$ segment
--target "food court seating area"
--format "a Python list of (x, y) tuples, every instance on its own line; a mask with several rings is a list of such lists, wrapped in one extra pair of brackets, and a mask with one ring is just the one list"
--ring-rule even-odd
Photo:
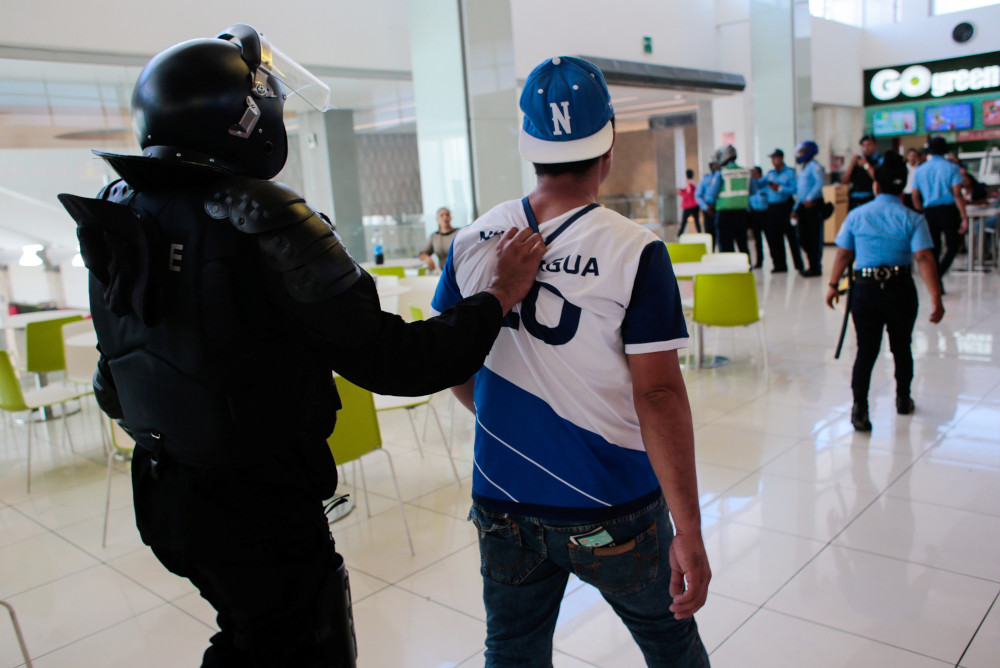
[[(767, 312), (767, 371), (754, 333), (705, 337), (706, 354), (728, 356), (725, 366), (685, 370), (694, 420), (704, 534), (714, 575), (707, 604), (697, 619), (715, 668), (825, 665), (983, 668), (996, 665), (1000, 641), (1000, 437), (1000, 279), (992, 272), (947, 276), (946, 318), (938, 327), (928, 323), (925, 290), (914, 335), (916, 415), (895, 415), (891, 359), (884, 353), (872, 376), (872, 434), (855, 433), (850, 422), (853, 333), (849, 333), (841, 360), (832, 359), (842, 315), (822, 304), (827, 280), (753, 272), (760, 310)], [(107, 542), (102, 548), (108, 462), (98, 413), (91, 398), (82, 399), (83, 410), (68, 417), (76, 452), (61, 445), (61, 425), (45, 421), (35, 428), (31, 494), (25, 488), (26, 425), (14, 423), (0, 443), (0, 599), (15, 608), (27, 649), (37, 667), (82, 666), (168, 668), (197, 665), (215, 625), (213, 612), (188, 582), (170, 575), (140, 542), (134, 524), (126, 464), (113, 458)], [(382, 446), (392, 456), (413, 548), (411, 555), (387, 458), (374, 456), (364, 461), (371, 518), (364, 501), (331, 528), (349, 567), (362, 668), (482, 667), (484, 621), (475, 528), (468, 521), (474, 419), (441, 393), (433, 397), (447, 433), (454, 415), (452, 447), (461, 482), (457, 484), (437, 427), (428, 428), (421, 457), (405, 410), (378, 413)], [(639, 666), (643, 662), (626, 630), (595, 591), (571, 578), (556, 631), (554, 665), (560, 668)], [(0, 614), (0, 668), (24, 665), (13, 626)]]

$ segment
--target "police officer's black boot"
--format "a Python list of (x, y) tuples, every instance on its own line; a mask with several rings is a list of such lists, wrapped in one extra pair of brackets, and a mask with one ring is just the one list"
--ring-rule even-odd
[(851, 421), (855, 430), (861, 432), (869, 432), (873, 429), (869, 417), (867, 404), (855, 403), (852, 408)]
[(896, 401), (897, 414), (902, 415), (908, 415), (913, 413), (915, 409), (915, 403), (909, 395), (904, 396), (897, 396)]

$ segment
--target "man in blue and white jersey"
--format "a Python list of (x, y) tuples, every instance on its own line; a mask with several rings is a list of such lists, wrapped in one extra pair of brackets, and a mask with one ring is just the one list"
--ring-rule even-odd
[(519, 142), (520, 154), (535, 165), (538, 186), (528, 197), (500, 204), (457, 234), (432, 305), (439, 312), (489, 282), (496, 251), (490, 240), (512, 228), (539, 230), (547, 246), (533, 289), (505, 320), (505, 326), (480, 372), (455, 392), (476, 415), (472, 519), (479, 530), (487, 623), (486, 666), (551, 666), (552, 635), (569, 573), (597, 587), (630, 629), (649, 665), (707, 666), (709, 661), (692, 615), (704, 604), (711, 575), (701, 534), (691, 414), (676, 351), (689, 342), (676, 281), (664, 243), (651, 232), (597, 203), (598, 188), (610, 173), (614, 138), (613, 111), (602, 73), (592, 64), (579, 58), (559, 57), (542, 62), (528, 77), (520, 103), (525, 115)]

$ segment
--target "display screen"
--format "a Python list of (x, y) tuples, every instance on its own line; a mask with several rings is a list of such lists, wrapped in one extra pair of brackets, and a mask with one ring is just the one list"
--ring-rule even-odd
[(983, 126), (1000, 126), (1000, 98), (996, 99), (983, 101)]
[(925, 126), (927, 132), (958, 130), (970, 129), (973, 125), (973, 109), (971, 103), (959, 103), (947, 105), (930, 106), (925, 109)]
[(900, 135), (913, 133), (916, 129), (916, 112), (912, 109), (906, 109), (904, 110), (880, 111), (873, 112), (872, 119), (872, 128), (874, 136)]

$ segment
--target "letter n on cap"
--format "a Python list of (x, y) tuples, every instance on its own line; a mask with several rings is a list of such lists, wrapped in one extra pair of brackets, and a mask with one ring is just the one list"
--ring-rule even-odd
[[(553, 131), (553, 135), (559, 135), (563, 134), (563, 128), (567, 134), (572, 134), (569, 111), (568, 112), (569, 101), (563, 101), (560, 103), (550, 102), (550, 107), (552, 111)], [(561, 103), (562, 109), (558, 108)]]

